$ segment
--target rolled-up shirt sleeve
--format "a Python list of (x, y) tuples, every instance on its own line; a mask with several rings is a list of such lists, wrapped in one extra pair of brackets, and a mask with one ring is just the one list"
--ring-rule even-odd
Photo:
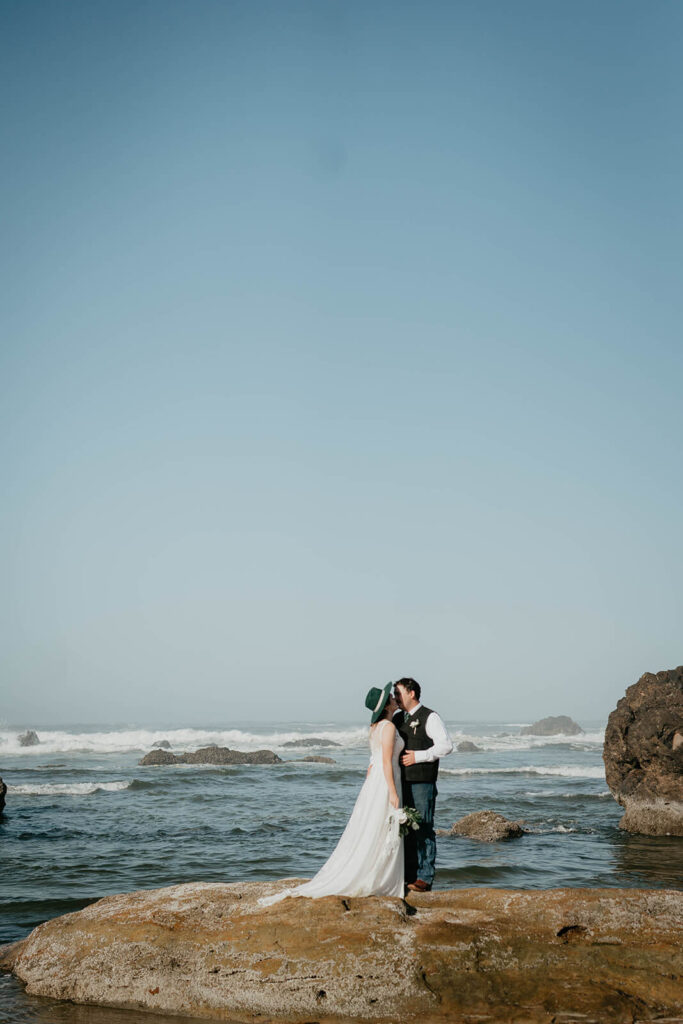
[(426, 733), (433, 741), (433, 746), (425, 750), (414, 750), (415, 763), (436, 761), (452, 752), (453, 748), (453, 743), (441, 718), (436, 712), (432, 712), (428, 718), (425, 727)]

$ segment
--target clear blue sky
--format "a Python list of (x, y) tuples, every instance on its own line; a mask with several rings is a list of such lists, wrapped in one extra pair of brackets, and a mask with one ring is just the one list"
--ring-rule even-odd
[(681, 238), (683, 5), (677, 0), (380, 2), (183, 0), (2, 0), (0, 7), (2, 350), (0, 358), (2, 445), (0, 664), (4, 721), (208, 722), (258, 718), (362, 719), (366, 688), (409, 673), (423, 682), (426, 700), (449, 717), (527, 719), (547, 713), (602, 718), (643, 671), (669, 668), (683, 661)]

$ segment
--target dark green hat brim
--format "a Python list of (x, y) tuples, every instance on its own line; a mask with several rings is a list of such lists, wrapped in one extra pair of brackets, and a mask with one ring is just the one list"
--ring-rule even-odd
[(371, 724), (375, 724), (382, 714), (385, 708), (391, 692), (393, 684), (390, 682), (383, 688), (382, 693), (381, 702), (378, 700), (377, 708), (372, 712), (371, 719)]

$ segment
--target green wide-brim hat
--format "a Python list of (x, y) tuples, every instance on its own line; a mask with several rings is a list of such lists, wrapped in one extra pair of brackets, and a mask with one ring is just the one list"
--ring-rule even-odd
[(365, 702), (365, 706), (372, 712), (371, 721), (372, 725), (378, 720), (384, 709), (391, 693), (393, 683), (389, 682), (384, 688), (373, 687), (369, 690)]

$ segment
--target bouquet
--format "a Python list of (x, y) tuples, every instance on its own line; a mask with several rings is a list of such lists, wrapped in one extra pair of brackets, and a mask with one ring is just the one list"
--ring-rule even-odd
[(412, 830), (418, 830), (422, 820), (422, 816), (415, 808), (406, 806), (400, 809), (396, 812), (399, 824), (399, 834), (402, 838)]

